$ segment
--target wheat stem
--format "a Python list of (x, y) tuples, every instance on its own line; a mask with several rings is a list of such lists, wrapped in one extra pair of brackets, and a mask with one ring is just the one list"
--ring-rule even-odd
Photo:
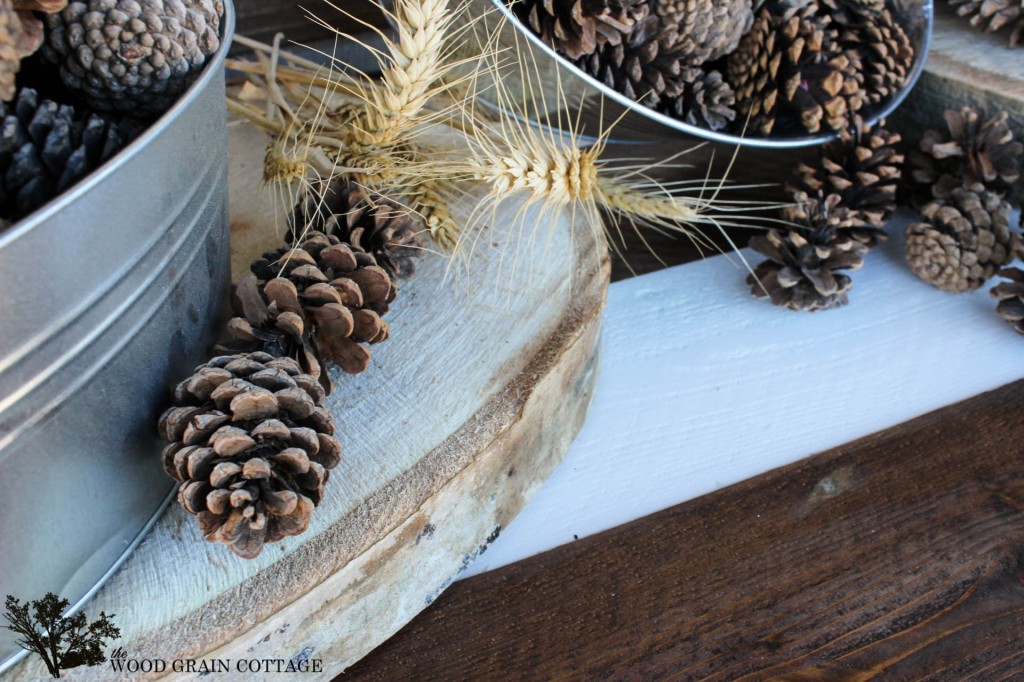
[(702, 202), (665, 193), (638, 190), (629, 183), (618, 182), (615, 176), (599, 176), (595, 185), (595, 198), (598, 205), (605, 209), (648, 224), (662, 224), (667, 221), (685, 224), (691, 224), (702, 221)]

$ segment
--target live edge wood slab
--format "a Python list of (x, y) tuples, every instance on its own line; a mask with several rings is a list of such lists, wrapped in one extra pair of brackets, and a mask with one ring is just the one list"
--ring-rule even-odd
[[(469, 269), (449, 268), (447, 259), (428, 253), (414, 279), (404, 284), (389, 316), (392, 338), (374, 348), (371, 369), (355, 377), (334, 373), (336, 389), (326, 404), (335, 416), (344, 457), (332, 475), (308, 533), (268, 547), (258, 558), (248, 562), (203, 539), (194, 521), (174, 503), (134, 554), (88, 606), (89, 613), (112, 612), (123, 636), (110, 646), (123, 648), (130, 658), (321, 659), (325, 675), (339, 673), (392, 634), (433, 601), (518, 512), (561, 459), (581, 425), (592, 394), (601, 321), (609, 273), (607, 251), (588, 226), (571, 225), (564, 216), (543, 225), (546, 236), (507, 250), (509, 205), (487, 231)], [(239, 252), (274, 248), (281, 241), (283, 220), (259, 185), (266, 137), (248, 126), (233, 124), (229, 139), (231, 207)], [(11, 682), (46, 679), (46, 671), (35, 656), (8, 675)], [(111, 680), (109, 667), (69, 670), (70, 680)], [(233, 669), (216, 679), (256, 679)], [(455, 209), (456, 217), (474, 210), (468, 203)], [(197, 675), (167, 675), (190, 680)]]

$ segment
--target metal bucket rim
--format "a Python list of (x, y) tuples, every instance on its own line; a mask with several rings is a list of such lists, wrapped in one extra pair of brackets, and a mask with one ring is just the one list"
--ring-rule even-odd
[[(607, 97), (611, 98), (629, 110), (679, 132), (709, 141), (756, 148), (792, 149), (823, 144), (838, 139), (840, 133), (836, 131), (801, 137), (746, 137), (713, 131), (686, 123), (639, 104), (587, 74), (526, 27), (512, 12), (503, 0), (490, 0), (491, 4), (511, 23), (515, 30), (564, 68)], [(867, 119), (867, 123), (872, 125), (892, 114), (914, 87), (922, 73), (930, 51), (934, 21), (934, 0), (924, 0), (921, 9), (925, 21), (924, 34), (916, 53), (913, 67), (904, 86), (884, 107)]]
[(145, 131), (100, 166), (76, 184), (35, 211), (0, 233), (0, 248), (22, 237), (38, 226), (46, 222), (90, 191), (129, 159), (140, 153), (176, 119), (182, 111), (190, 107), (216, 76), (216, 72), (223, 69), (235, 30), (235, 16), (232, 0), (223, 0), (224, 12), (221, 27), (221, 42), (217, 50), (206, 63), (198, 78), (183, 92), (172, 106), (147, 127)]

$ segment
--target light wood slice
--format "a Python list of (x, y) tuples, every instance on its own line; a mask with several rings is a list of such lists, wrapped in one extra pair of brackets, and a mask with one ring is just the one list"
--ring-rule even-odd
[[(326, 403), (335, 416), (345, 457), (334, 471), (308, 533), (268, 547), (256, 560), (246, 561), (203, 539), (194, 521), (174, 503), (134, 554), (85, 609), (88, 614), (113, 613), (123, 636), (116, 642), (132, 659), (321, 659), (326, 680), (362, 657), (421, 611), (498, 536), (563, 457), (583, 421), (593, 390), (600, 326), (610, 270), (606, 250), (587, 225), (570, 225), (567, 215), (548, 218), (536, 240), (523, 239), (515, 255), (504, 246), (514, 237), (500, 227), (519, 206), (506, 206), (484, 235), (469, 271), (448, 271), (448, 260), (427, 254), (415, 278), (404, 285), (389, 317), (392, 339), (374, 348), (370, 371), (354, 377), (335, 372), (336, 390)], [(280, 223), (259, 183), (265, 138), (248, 126), (233, 126), (230, 135), (232, 213), (241, 254), (277, 246)], [(47, 679), (45, 670), (34, 656), (10, 673), (9, 682)], [(108, 664), (66, 671), (70, 680), (108, 680), (115, 676)], [(257, 678), (232, 671), (217, 680)], [(466, 216), (473, 207), (468, 202), (454, 212)], [(169, 663), (166, 678), (191, 679), (197, 675), (171, 675)]]

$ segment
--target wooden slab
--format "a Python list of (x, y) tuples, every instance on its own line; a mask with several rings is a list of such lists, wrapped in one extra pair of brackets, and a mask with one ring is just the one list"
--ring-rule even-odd
[[(503, 255), (505, 243), (516, 236), (490, 228), (469, 272), (449, 271), (446, 258), (426, 256), (416, 277), (403, 287), (389, 317), (393, 337), (376, 348), (370, 370), (356, 377), (335, 373), (336, 391), (328, 400), (345, 456), (331, 475), (326, 496), (306, 534), (268, 547), (259, 558), (247, 562), (203, 540), (193, 520), (174, 504), (136, 552), (85, 610), (113, 612), (123, 637), (111, 645), (123, 647), (131, 658), (224, 658), (321, 659), (326, 673), (340, 673), (426, 607), (507, 525), (563, 456), (583, 420), (593, 387), (600, 325), (609, 271), (607, 253), (588, 228), (558, 216), (542, 239), (523, 240), (517, 256)], [(248, 127), (233, 126), (230, 136), (232, 211), (250, 249), (273, 247), (280, 237), (258, 181), (265, 140)], [(12, 671), (9, 681), (43, 680), (46, 670), (34, 658)], [(109, 666), (70, 670), (70, 680), (110, 680)], [(254, 679), (233, 670), (217, 680)], [(467, 204), (454, 212), (465, 216), (473, 207)]]

